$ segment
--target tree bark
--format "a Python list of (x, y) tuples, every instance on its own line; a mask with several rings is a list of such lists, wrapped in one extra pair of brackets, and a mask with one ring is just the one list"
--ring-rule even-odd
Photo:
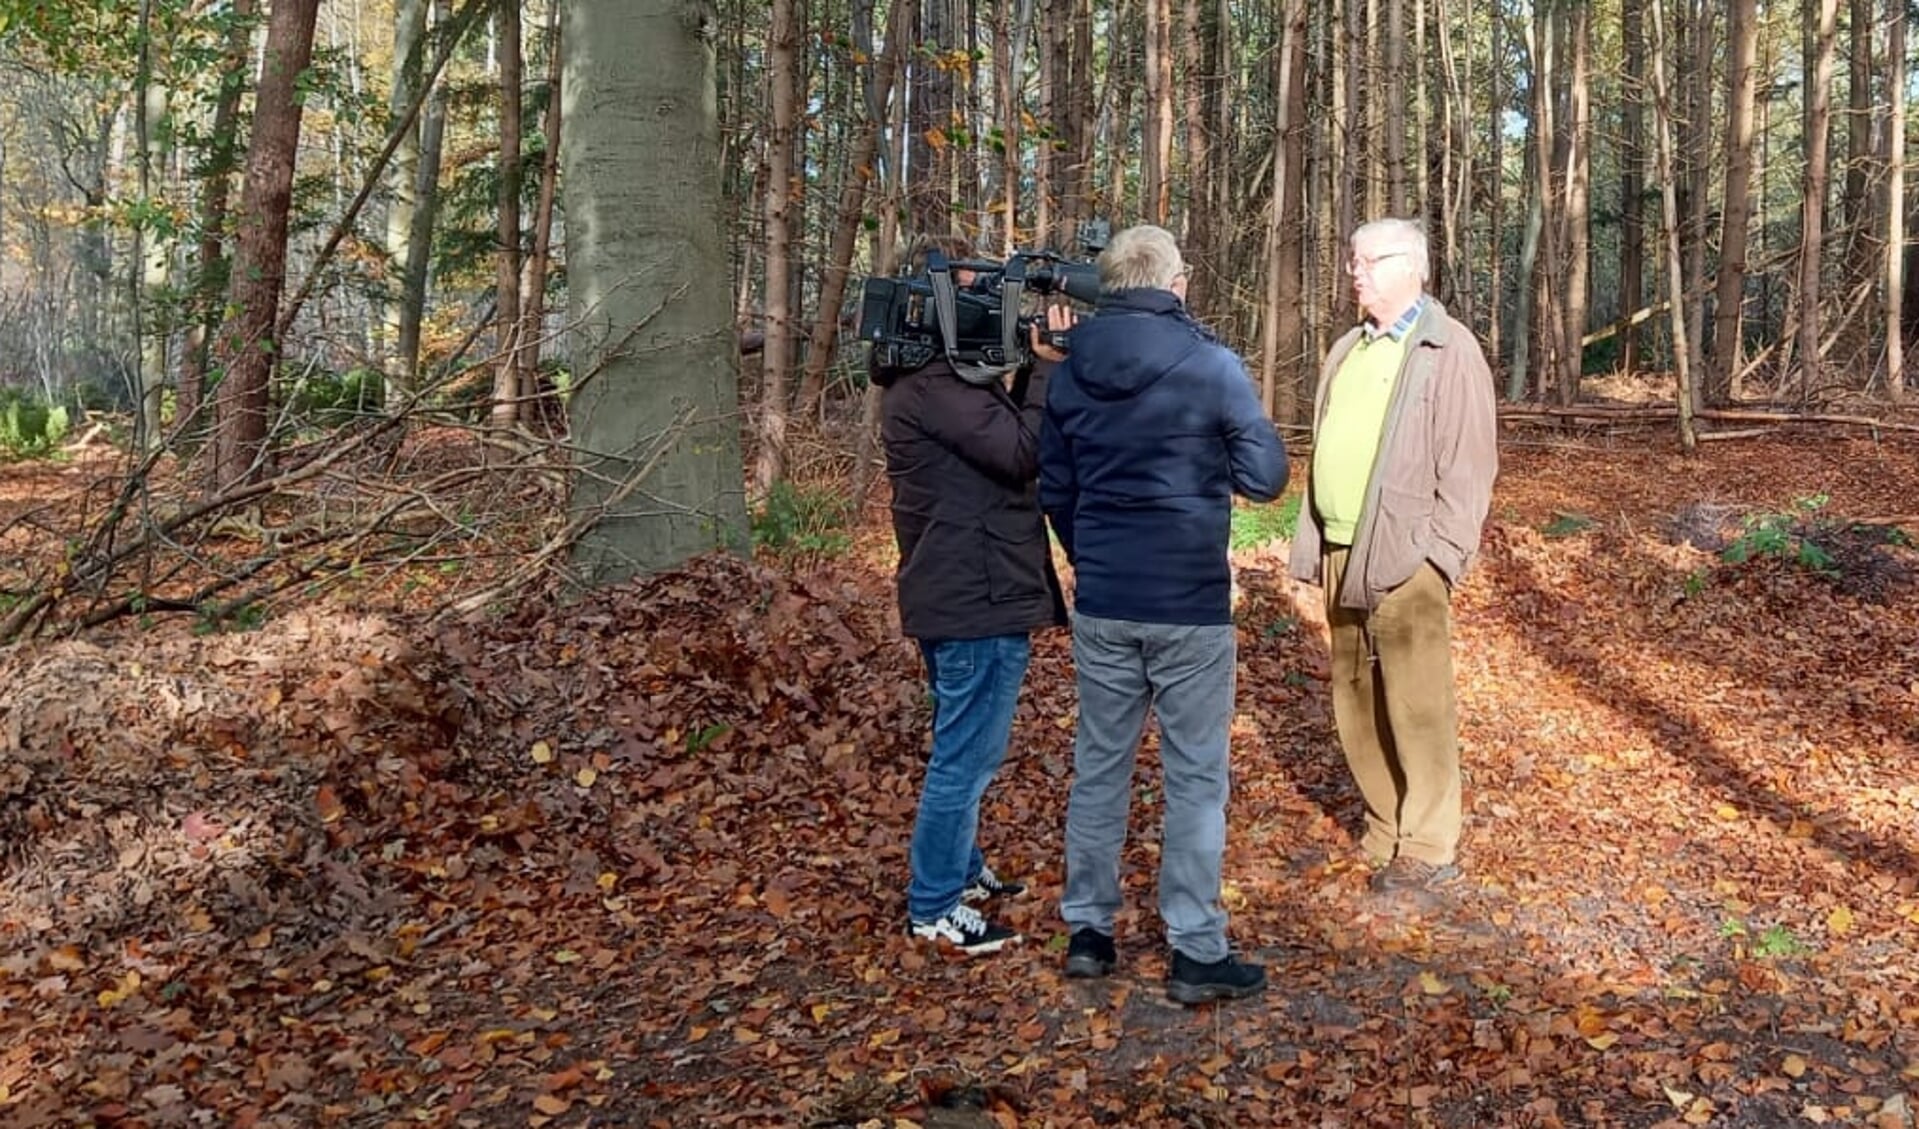
[(216, 491), (258, 480), (267, 446), (270, 375), (283, 343), (273, 337), (284, 283), (292, 186), (302, 120), (299, 84), (311, 58), (319, 0), (274, 0), (270, 13), (242, 192), (241, 213), (248, 220), (239, 229), (230, 303), (235, 313), (222, 330), (220, 353), (226, 372), (218, 391), (212, 485)]
[(1802, 395), (1809, 395), (1817, 387), (1821, 363), (1820, 333), (1822, 312), (1819, 287), (1822, 262), (1822, 243), (1829, 170), (1827, 166), (1829, 145), (1831, 80), (1835, 53), (1837, 0), (1816, 0), (1816, 6), (1808, 11), (1809, 17), (1816, 17), (1816, 26), (1808, 29), (1812, 36), (1812, 59), (1805, 114), (1805, 161), (1798, 287), (1799, 318), (1797, 340)]
[(1303, 221), (1306, 25), (1306, 0), (1285, 0), (1281, 8), (1281, 42), (1276, 63), (1275, 90), (1279, 111), (1275, 138), (1272, 198), (1266, 235), (1268, 268), (1267, 309), (1263, 318), (1261, 384), (1265, 409), (1276, 420), (1291, 422), (1299, 411), (1297, 393), (1305, 368), (1301, 281)]
[[(405, 278), (408, 245), (418, 207), (418, 184), (420, 168), (422, 124), (416, 121), (395, 150), (387, 174), (389, 200), (385, 225), (385, 245), (390, 282), (381, 304), (385, 354), (382, 367), (389, 393), (405, 396), (413, 385), (411, 362), (399, 348), (404, 332), (407, 298)], [(391, 119), (397, 121), (412, 104), (422, 80), (428, 0), (397, 0), (395, 12), (394, 72), (388, 105)]]
[(767, 162), (764, 204), (765, 263), (763, 292), (765, 334), (755, 467), (752, 484), (754, 497), (763, 497), (784, 474), (788, 417), (789, 370), (793, 359), (793, 335), (791, 279), (793, 180), (793, 141), (798, 98), (797, 69), (798, 32), (793, 0), (773, 0), (768, 45), (771, 122), (766, 142)]
[(560, 149), (564, 124), (562, 95), (563, 79), (563, 56), (561, 52), (560, 5), (556, 3), (550, 15), (547, 39), (549, 55), (540, 180), (533, 223), (533, 245), (522, 283), (523, 309), (518, 337), (521, 395), (525, 404), (534, 405), (542, 394), (539, 377), (540, 356), (545, 330), (547, 275), (550, 269), (554, 212), (558, 189)]
[(1165, 226), (1170, 212), (1171, 146), (1173, 131), (1173, 54), (1170, 41), (1170, 0), (1144, 0), (1145, 16), (1144, 60), (1146, 100), (1141, 173), (1142, 213), (1146, 222)]
[[(422, 326), (424, 317), (432, 243), (439, 207), (439, 179), (442, 162), (448, 95), (445, 84), (436, 82), (422, 111), (420, 161), (415, 187), (416, 206), (408, 234), (401, 297), (401, 318), (397, 349), (400, 367), (412, 378), (417, 378), (420, 363)], [(452, 21), (451, 0), (435, 0), (434, 26), (445, 27)]]
[(1708, 404), (1721, 407), (1739, 397), (1739, 373), (1751, 195), (1758, 23), (1756, 0), (1731, 0), (1726, 13), (1729, 44), (1725, 184), (1711, 356), (1704, 383), (1704, 398)]
[(574, 0), (564, 6), (562, 42), (568, 142), (561, 152), (575, 382), (569, 404), (577, 470), (571, 508), (574, 520), (588, 526), (572, 557), (579, 581), (592, 586), (666, 568), (716, 546), (742, 550), (748, 545), (739, 439), (737, 374), (720, 182), (720, 135), (712, 38), (717, 16), (709, 0)]
[(1409, 217), (1409, 174), (1407, 144), (1407, 119), (1408, 85), (1407, 77), (1405, 0), (1382, 0), (1386, 7), (1384, 38), (1384, 132), (1387, 188), (1386, 209), (1394, 217)]
[(239, 162), (238, 119), (241, 97), (247, 85), (247, 62), (254, 14), (254, 0), (235, 0), (229, 12), (222, 61), (223, 71), (209, 135), (210, 150), (204, 168), (198, 220), (200, 232), (192, 302), (193, 322), (184, 351), (176, 401), (175, 426), (177, 434), (194, 435), (206, 430), (201, 416), (210, 337), (217, 316), (216, 309), (230, 282), (225, 237), (232, 176)]
[(1693, 408), (1684, 286), (1685, 278), (1680, 255), (1679, 216), (1674, 166), (1671, 95), (1666, 78), (1667, 39), (1662, 12), (1663, 0), (1653, 0), (1649, 8), (1653, 26), (1652, 61), (1657, 173), (1661, 189), (1668, 298), (1676, 380), (1676, 403), (1681, 449), (1690, 454), (1696, 449), (1697, 436), (1692, 417)]
[(1216, 273), (1222, 264), (1210, 261), (1205, 252), (1211, 245), (1210, 226), (1225, 218), (1205, 193), (1212, 181), (1210, 123), (1205, 112), (1203, 25), (1202, 10), (1209, 0), (1180, 0), (1180, 29), (1178, 51), (1183, 77), (1178, 94), (1185, 127), (1186, 166), (1182, 180), (1185, 187), (1182, 246), (1186, 248), (1189, 275), (1188, 306), (1203, 320), (1217, 320), (1212, 298), (1217, 286)]
[(1583, 370), (1583, 351), (1579, 344), (1585, 333), (1590, 311), (1590, 184), (1592, 137), (1590, 86), (1591, 58), (1591, 5), (1584, 2), (1569, 4), (1565, 15), (1570, 61), (1567, 90), (1566, 155), (1561, 236), (1555, 242), (1559, 250), (1560, 274), (1565, 280), (1561, 296), (1562, 324), (1558, 336), (1558, 378), (1555, 382), (1559, 403), (1570, 406), (1578, 398)]
[(1886, 304), (1886, 377), (1888, 394), (1894, 402), (1904, 402), (1906, 390), (1904, 337), (1903, 330), (1905, 273), (1906, 227), (1905, 177), (1906, 160), (1906, 53), (1908, 14), (1906, 0), (1887, 0), (1888, 54), (1888, 128), (1884, 160), (1887, 176), (1884, 264)]
[[(1623, 46), (1625, 58), (1625, 89), (1622, 96), (1621, 181), (1621, 239), (1619, 263), (1620, 313), (1631, 313), (1644, 304), (1645, 211), (1643, 204), (1645, 189), (1644, 89), (1646, 78), (1645, 39), (1642, 14), (1644, 10), (1639, 3), (1627, 2), (1621, 5)], [(1640, 368), (1640, 332), (1629, 328), (1622, 337), (1619, 352), (1621, 370), (1630, 375)]]
[(494, 426), (510, 426), (520, 419), (521, 389), (518, 341), (520, 327), (521, 243), (521, 143), (523, 127), (522, 36), (519, 0), (499, 0), (497, 14), (499, 81), (501, 95), (498, 203), (498, 234), (496, 290), (496, 362), (491, 419)]

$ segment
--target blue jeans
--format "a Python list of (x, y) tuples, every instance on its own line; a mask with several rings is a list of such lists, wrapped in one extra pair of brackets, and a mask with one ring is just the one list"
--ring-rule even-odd
[(1079, 700), (1074, 779), (1070, 790), (1065, 838), (1066, 872), (1061, 912), (1070, 930), (1089, 927), (1110, 936), (1122, 901), (1120, 866), (1127, 834), (1136, 755), (1149, 708), (1159, 722), (1164, 813), (1158, 880), (1159, 911), (1170, 947), (1199, 962), (1213, 962), (1228, 955), (1227, 915), (1220, 902), (1229, 782), (1229, 738), (1236, 690), (1236, 635), (1233, 625), (1157, 625), (1073, 614), (1073, 651)]
[(911, 881), (908, 892), (908, 912), (914, 920), (933, 921), (956, 908), (966, 885), (981, 872), (985, 862), (976, 841), (981, 798), (1003, 760), (1010, 737), (1018, 692), (1030, 658), (1030, 637), (1022, 634), (983, 638), (930, 641), (921, 643), (935, 700), (933, 742), (910, 848)]

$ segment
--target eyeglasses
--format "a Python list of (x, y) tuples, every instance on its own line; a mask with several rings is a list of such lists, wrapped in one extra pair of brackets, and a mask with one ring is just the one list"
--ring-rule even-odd
[(1384, 252), (1371, 256), (1352, 255), (1347, 264), (1350, 273), (1356, 276), (1363, 273), (1370, 274), (1379, 263), (1395, 258), (1404, 257), (1408, 254), (1404, 249)]

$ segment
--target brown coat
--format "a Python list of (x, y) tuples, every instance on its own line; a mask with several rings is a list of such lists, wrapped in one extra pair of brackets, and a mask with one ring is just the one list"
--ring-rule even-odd
[[(1367, 611), (1429, 561), (1454, 586), (1464, 575), (1476, 554), (1497, 471), (1497, 426), (1493, 380), (1481, 347), (1468, 329), (1431, 297), (1409, 334), (1406, 356), (1393, 389), (1337, 604)], [(1309, 479), (1291, 552), (1290, 573), (1297, 579), (1320, 584), (1324, 543)], [(1333, 345), (1322, 368), (1314, 410), (1315, 437), (1324, 416), (1330, 385), (1362, 332), (1357, 326)]]

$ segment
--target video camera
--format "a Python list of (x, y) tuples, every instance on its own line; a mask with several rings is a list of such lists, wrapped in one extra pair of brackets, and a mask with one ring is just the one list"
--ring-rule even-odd
[[(1025, 294), (1062, 295), (1089, 305), (1097, 301), (1100, 287), (1094, 259), (1110, 239), (1110, 224), (1100, 219), (1083, 224), (1078, 235), (1083, 257), (1075, 260), (1050, 251), (1018, 251), (1003, 262), (986, 260), (948, 261), (942, 253), (930, 251), (924, 273), (916, 277), (871, 277), (864, 284), (857, 336), (873, 345), (875, 367), (882, 371), (912, 371), (943, 355), (964, 380), (985, 384), (1030, 360), (1029, 327), (1039, 326), (1048, 345), (1065, 350), (1066, 334), (1047, 331), (1043, 312), (1026, 310)], [(962, 286), (953, 277), (959, 269), (974, 272), (974, 281)]]

